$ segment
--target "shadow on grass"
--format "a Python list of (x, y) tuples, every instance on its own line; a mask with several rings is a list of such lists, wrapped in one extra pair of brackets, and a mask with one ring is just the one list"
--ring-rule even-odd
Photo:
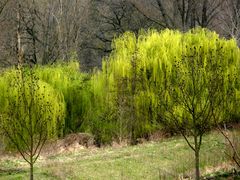
[(9, 169), (0, 169), (0, 178), (2, 176), (11, 175), (22, 174), (27, 173), (27, 171), (22, 169), (18, 169), (13, 168)]
[(236, 171), (235, 168), (233, 171), (227, 172), (221, 172), (221, 171), (211, 174), (207, 175), (201, 179), (208, 180), (217, 180), (215, 179), (219, 180), (226, 179), (240, 180), (240, 171)]

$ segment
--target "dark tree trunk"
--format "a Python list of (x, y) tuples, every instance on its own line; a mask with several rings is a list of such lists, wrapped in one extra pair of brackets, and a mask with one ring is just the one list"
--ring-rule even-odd
[(33, 180), (33, 163), (31, 161), (30, 166), (30, 180)]
[(195, 153), (195, 164), (196, 172), (195, 170), (196, 180), (199, 180), (200, 178), (200, 169), (199, 165), (200, 163), (199, 154), (199, 150), (196, 150)]
[(194, 137), (195, 149), (195, 178), (196, 180), (200, 180), (200, 165), (199, 167), (200, 163), (200, 156), (199, 158), (200, 151), (200, 147), (199, 145), (197, 136)]

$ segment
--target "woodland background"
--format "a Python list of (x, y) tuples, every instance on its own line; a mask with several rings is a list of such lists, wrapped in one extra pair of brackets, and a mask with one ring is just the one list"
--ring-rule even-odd
[(81, 68), (85, 71), (89, 71), (96, 67), (101, 67), (101, 61), (103, 57), (108, 55), (112, 50), (111, 43), (114, 38), (126, 31), (132, 31), (137, 35), (140, 29), (147, 29), (152, 28), (160, 30), (167, 28), (185, 31), (196, 26), (205, 27), (216, 32), (225, 38), (234, 37), (239, 41), (240, 35), (240, 0), (148, 0), (20, 0), (0, 0), (0, 25), (1, 29), (0, 34), (0, 67), (10, 66), (17, 63), (18, 50), (17, 33), (19, 30), (21, 37), (21, 47), (24, 54), (25, 63), (30, 64), (44, 64), (53, 63), (60, 60), (67, 61), (73, 57), (81, 62)]

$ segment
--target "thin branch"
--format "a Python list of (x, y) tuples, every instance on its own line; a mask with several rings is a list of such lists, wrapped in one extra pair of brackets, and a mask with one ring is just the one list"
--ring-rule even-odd
[(180, 130), (180, 132), (184, 138), (191, 149), (195, 152), (196, 150), (195, 149), (191, 144), (186, 136), (183, 131)]
[(167, 28), (167, 25), (160, 22), (152, 18), (151, 18), (148, 16), (143, 12), (133, 3), (131, 3), (133, 7), (147, 19), (150, 21), (151, 21), (163, 28)]
[(225, 138), (228, 142), (231, 147), (231, 148), (233, 151), (232, 160), (233, 158), (234, 162), (238, 165), (239, 168), (240, 166), (240, 162), (239, 164), (240, 158), (240, 157), (237, 150), (234, 145), (233, 143), (227, 135), (227, 133), (226, 135), (218, 124), (217, 127), (217, 128), (220, 132)]

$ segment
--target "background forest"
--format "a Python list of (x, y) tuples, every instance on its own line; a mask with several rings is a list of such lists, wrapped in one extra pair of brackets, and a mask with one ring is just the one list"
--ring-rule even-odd
[(132, 31), (137, 35), (140, 29), (145, 29), (154, 28), (159, 30), (167, 28), (185, 31), (198, 26), (214, 30), (223, 37), (233, 37), (239, 40), (239, 14), (240, 0), (170, 0), (166, 1), (162, 0), (46, 0), (1, 0), (0, 5), (0, 23), (1, 29), (0, 36), (1, 44), (0, 49), (1, 55), (0, 62), (2, 68), (16, 63), (17, 55), (17, 30), (21, 35), (21, 43), (26, 63), (39, 64), (46, 64), (55, 62), (60, 60), (66, 61), (74, 57), (81, 62), (81, 69), (85, 71), (91, 70), (95, 67), (101, 67), (101, 63), (102, 57), (107, 56), (112, 50), (111, 43), (113, 39), (126, 31)]

